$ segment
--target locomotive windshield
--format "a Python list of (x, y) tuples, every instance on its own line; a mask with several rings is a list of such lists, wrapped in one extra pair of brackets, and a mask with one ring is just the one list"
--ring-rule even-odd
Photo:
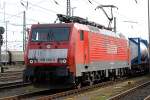
[(69, 29), (67, 28), (34, 28), (36, 29), (32, 29), (31, 41), (40, 41), (41, 43), (41, 41), (45, 42), (52, 41), (68, 41), (69, 39)]

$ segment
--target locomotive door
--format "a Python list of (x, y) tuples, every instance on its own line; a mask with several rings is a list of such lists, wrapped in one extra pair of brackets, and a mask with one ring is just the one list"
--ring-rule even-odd
[(89, 64), (89, 43), (88, 32), (86, 31), (84, 31), (84, 45), (83, 43), (84, 51), (84, 63), (85, 65)]

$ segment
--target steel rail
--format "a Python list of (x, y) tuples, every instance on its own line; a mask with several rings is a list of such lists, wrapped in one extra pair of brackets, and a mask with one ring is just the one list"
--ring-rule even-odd
[(39, 94), (43, 94), (45, 92), (50, 90), (40, 90), (42, 91), (32, 92), (23, 94), (11, 96), (2, 98), (0, 98), (0, 100), (19, 100), (23, 99), (28, 98), (39, 95)]
[(32, 84), (30, 83), (24, 83), (23, 81), (19, 81), (17, 82), (13, 82), (5, 84), (0, 84), (0, 91), (6, 89), (11, 89), (17, 87), (21, 87), (26, 86)]
[(150, 95), (148, 96), (143, 100), (150, 100)]
[(4, 77), (0, 77), (0, 81), (4, 81), (9, 80), (7, 81), (14, 79), (22, 79), (22, 78), (21, 74), (20, 76), (12, 76)]
[(136, 90), (145, 86), (146, 86), (150, 85), (150, 81), (149, 81), (147, 82), (146, 82), (137, 86), (125, 91), (121, 93), (116, 95), (109, 98), (107, 99), (110, 100), (119, 100), (129, 94), (133, 92), (133, 91), (137, 91)]
[(20, 71), (6, 71), (8, 72), (0, 73), (0, 75), (7, 75), (18, 74), (22, 74), (24, 72)]

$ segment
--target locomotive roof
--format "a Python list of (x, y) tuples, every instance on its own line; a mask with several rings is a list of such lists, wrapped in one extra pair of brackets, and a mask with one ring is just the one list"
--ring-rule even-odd
[(86, 30), (86, 31), (98, 33), (107, 35), (120, 38), (124, 38), (122, 34), (120, 35), (117, 34), (112, 31), (112, 28), (106, 27), (100, 24), (90, 21), (89, 21), (86, 19), (76, 16), (69, 16), (61, 14), (57, 14), (57, 16), (59, 20), (61, 23), (47, 24), (41, 24), (43, 25), (39, 24), (41, 25), (37, 24), (32, 26), (32, 28), (37, 27), (75, 27), (79, 30)]
[(33, 23), (32, 28), (38, 28), (51, 27), (70, 27), (74, 25), (74, 23), (51, 23), (49, 24), (34, 24)]
[(101, 34), (107, 35), (120, 38), (124, 38), (125, 37), (121, 37), (119, 34), (109, 30), (105, 29), (101, 29), (90, 25), (86, 25), (78, 23), (72, 23), (74, 22), (70, 23), (59, 23), (45, 24), (34, 24), (33, 23), (32, 28), (38, 28), (53, 27), (74, 27), (78, 29), (79, 30), (83, 30), (91, 32), (94, 32), (98, 34), (98, 33)]
[(93, 26), (88, 25), (84, 25), (76, 23), (73, 25), (79, 30), (86, 30), (90, 32), (93, 32), (107, 35), (117, 37), (119, 37), (118, 34), (117, 34), (114, 32), (109, 30), (103, 29), (98, 28)]

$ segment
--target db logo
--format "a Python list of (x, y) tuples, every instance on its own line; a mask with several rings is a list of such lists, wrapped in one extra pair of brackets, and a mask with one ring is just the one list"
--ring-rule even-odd
[(51, 46), (49, 45), (45, 46), (48, 48), (51, 48)]

